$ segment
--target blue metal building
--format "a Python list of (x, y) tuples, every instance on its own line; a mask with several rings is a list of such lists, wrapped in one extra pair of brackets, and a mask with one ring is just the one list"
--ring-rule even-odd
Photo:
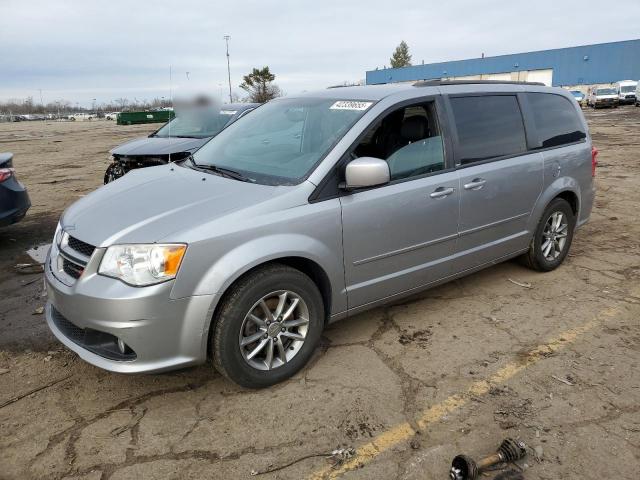
[(561, 86), (612, 83), (623, 79), (640, 80), (640, 39), (631, 40), (540, 51), (410, 66), (410, 67), (375, 70), (366, 72), (366, 84), (375, 84), (445, 78), (449, 79), (458, 78), (493, 78), (503, 80), (510, 76), (512, 80), (542, 81), (555, 86)]

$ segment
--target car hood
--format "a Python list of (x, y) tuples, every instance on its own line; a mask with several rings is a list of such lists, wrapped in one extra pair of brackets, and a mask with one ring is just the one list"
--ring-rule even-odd
[(120, 243), (154, 243), (174, 232), (183, 232), (240, 210), (252, 208), (290, 191), (292, 187), (277, 187), (243, 182), (175, 165), (165, 165), (131, 171), (122, 178), (101, 187), (70, 206), (62, 216), (61, 225), (70, 235), (95, 246), (102, 247)]
[(129, 141), (117, 147), (110, 151), (110, 154), (126, 156), (142, 155), (146, 156), (157, 155), (165, 155), (187, 151), (194, 151), (208, 141), (210, 137), (205, 138), (151, 137), (144, 137)]
[(607, 94), (605, 95), (596, 95), (596, 99), (614, 99), (618, 98), (618, 95), (616, 94)]

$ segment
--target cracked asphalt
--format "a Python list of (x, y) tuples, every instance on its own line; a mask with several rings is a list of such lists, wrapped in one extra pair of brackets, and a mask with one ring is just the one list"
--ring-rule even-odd
[[(522, 439), (530, 448), (528, 456), (517, 464), (526, 479), (636, 479), (640, 464), (640, 193), (636, 185), (640, 174), (640, 107), (586, 112), (595, 145), (600, 149), (597, 198), (591, 221), (577, 233), (567, 262), (555, 272), (540, 274), (511, 261), (423, 293), (401, 303), (368, 312), (329, 327), (311, 364), (290, 381), (262, 391), (245, 390), (226, 381), (208, 365), (165, 374), (124, 376), (105, 372), (86, 364), (54, 340), (37, 309), (44, 304), (40, 274), (18, 274), (12, 266), (29, 261), (24, 250), (50, 240), (60, 212), (80, 196), (100, 185), (108, 149), (129, 138), (154, 130), (153, 126), (121, 127), (108, 122), (0, 124), (0, 151), (13, 151), (19, 179), (29, 186), (34, 206), (25, 220), (0, 232), (0, 479), (115, 479), (251, 478), (251, 472), (275, 471), (256, 477), (270, 479), (337, 478), (447, 479), (451, 458), (461, 452), (477, 457), (493, 452), (505, 436)], [(357, 455), (342, 462), (326, 457), (333, 449), (355, 447)]]

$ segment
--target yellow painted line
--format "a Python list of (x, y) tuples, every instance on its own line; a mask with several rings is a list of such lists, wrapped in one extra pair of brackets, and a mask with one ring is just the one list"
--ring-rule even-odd
[[(603, 317), (612, 317), (620, 310), (612, 307), (604, 310), (595, 318), (585, 324), (563, 332), (545, 343), (531, 350), (518, 361), (509, 363), (488, 378), (472, 383), (464, 392), (452, 395), (443, 401), (432, 406), (421, 414), (416, 423), (421, 430), (425, 430), (429, 426), (441, 420), (447, 415), (468, 403), (472, 398), (484, 395), (489, 391), (492, 386), (499, 385), (504, 383), (529, 366), (538, 362), (548, 355), (560, 350), (600, 323)], [(407, 421), (392, 427), (378, 435), (371, 441), (357, 448), (355, 456), (336, 469), (329, 466), (319, 470), (311, 475), (310, 480), (334, 479), (349, 471), (360, 467), (372, 461), (380, 454), (384, 452), (415, 435), (415, 431)]]

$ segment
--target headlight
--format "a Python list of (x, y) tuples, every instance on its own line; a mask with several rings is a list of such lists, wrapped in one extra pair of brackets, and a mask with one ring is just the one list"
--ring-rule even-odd
[(145, 286), (160, 283), (175, 278), (186, 250), (186, 244), (141, 244), (139, 245), (115, 245), (108, 248), (100, 264), (98, 272), (99, 274), (119, 279), (128, 284), (136, 286)]

